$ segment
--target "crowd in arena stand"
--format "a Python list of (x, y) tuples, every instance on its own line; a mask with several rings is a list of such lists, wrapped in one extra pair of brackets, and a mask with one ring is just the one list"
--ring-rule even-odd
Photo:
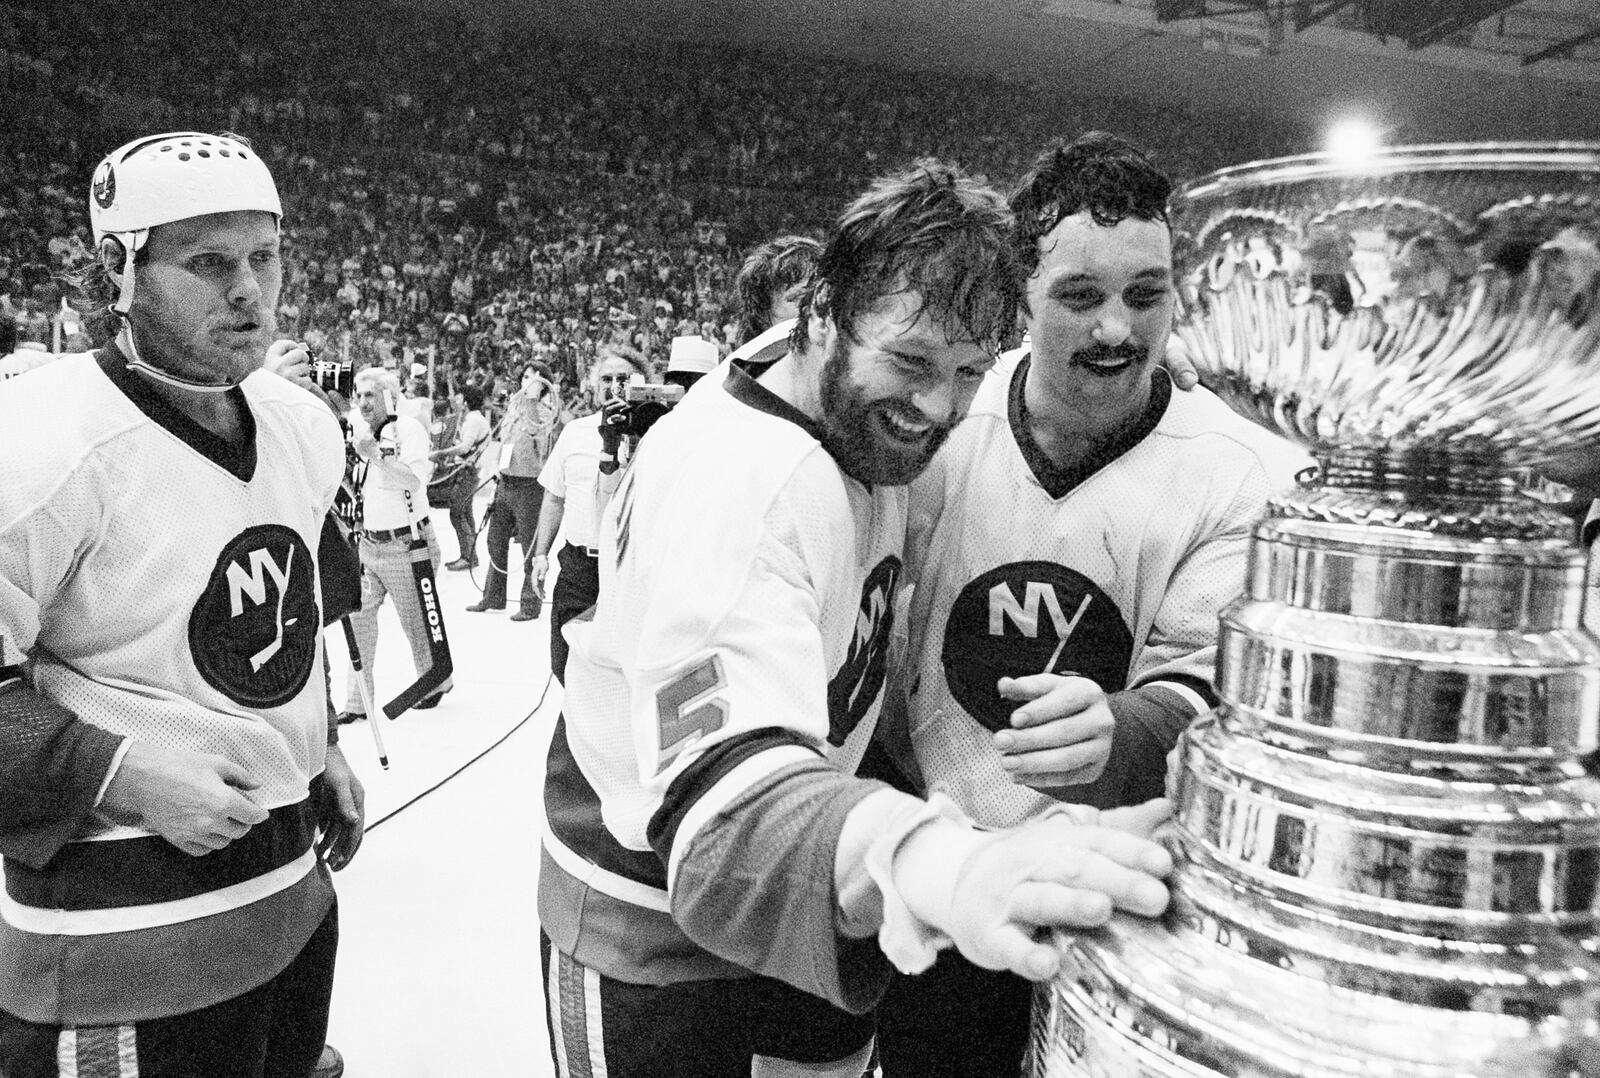
[(357, 364), (429, 365), (438, 382), (475, 381), (497, 401), (531, 360), (547, 364), (578, 411), (587, 409), (581, 378), (602, 348), (632, 348), (660, 367), (673, 336), (701, 335), (726, 351), (733, 342), (732, 278), (746, 249), (778, 233), (815, 231), (868, 177), (928, 154), (955, 160), (1005, 185), (1047, 140), (1100, 126), (1145, 144), (1177, 176), (1307, 147), (1303, 133), (1275, 123), (977, 77), (912, 72), (783, 54), (735, 52), (709, 44), (626, 44), (562, 38), (534, 28), (490, 28), (388, 2), (247, 4), (237, 0), (103, 9), (89, 20), (50, 0), (0, 2), (0, 138), (21, 152), (0, 155), (0, 308), (18, 319), (21, 337), (63, 351), (90, 346), (63, 304), (58, 274), (90, 257), (82, 184), (100, 155), (135, 133), (178, 128), (236, 131), (252, 139), (278, 175), (290, 213), (281, 331)]

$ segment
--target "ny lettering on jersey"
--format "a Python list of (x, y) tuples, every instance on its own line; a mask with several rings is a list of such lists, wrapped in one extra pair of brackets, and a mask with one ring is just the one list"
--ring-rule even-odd
[(321, 620), (316, 598), (314, 561), (311, 551), (297, 532), (279, 524), (249, 527), (225, 545), (189, 618), (188, 640), (196, 668), (207, 683), (235, 703), (249, 707), (278, 707), (297, 696), (313, 672)]
[(1121, 612), (1109, 596), (1087, 576), (1053, 562), (1022, 561), (993, 568), (966, 584), (949, 610), (941, 656), (947, 683), (954, 699), (983, 726), (997, 731), (1008, 727), (1010, 714), (1019, 704), (999, 697), (997, 680), (1040, 673), (1074, 674), (1092, 679), (1107, 693), (1124, 689), (1133, 655), (1133, 639)]
[(886, 675), (888, 650), (892, 627), (895, 592), (902, 569), (902, 560), (890, 554), (874, 568), (865, 581), (854, 634), (844, 662), (828, 685), (829, 721), (828, 743), (838, 748), (868, 713), (882, 690)]

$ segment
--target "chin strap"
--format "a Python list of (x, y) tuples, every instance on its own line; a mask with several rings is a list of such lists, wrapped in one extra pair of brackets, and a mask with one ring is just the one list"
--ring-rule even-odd
[(140, 355), (129, 323), (125, 317), (116, 342), (128, 357), (126, 367), (164, 384), (189, 391), (205, 393), (224, 393), (236, 387), (236, 383), (203, 383), (190, 381), (153, 366)]

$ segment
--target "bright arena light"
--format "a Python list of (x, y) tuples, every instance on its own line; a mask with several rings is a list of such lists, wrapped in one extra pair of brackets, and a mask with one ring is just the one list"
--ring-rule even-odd
[(1348, 161), (1357, 161), (1373, 155), (1383, 143), (1383, 136), (1379, 129), (1365, 120), (1341, 120), (1329, 129), (1324, 145), (1330, 154)]

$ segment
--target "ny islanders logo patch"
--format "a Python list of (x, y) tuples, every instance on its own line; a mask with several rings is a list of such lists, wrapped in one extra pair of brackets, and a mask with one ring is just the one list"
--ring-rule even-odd
[(949, 611), (941, 657), (948, 686), (955, 700), (984, 727), (996, 731), (1009, 727), (1009, 716), (1020, 703), (1001, 699), (996, 686), (999, 679), (1047, 672), (1088, 677), (1108, 693), (1124, 689), (1133, 650), (1131, 634), (1115, 604), (1090, 578), (1053, 562), (1027, 561), (1000, 566), (981, 575), (964, 587)]
[(114, 168), (110, 160), (102, 162), (92, 181), (92, 193), (98, 205), (103, 209), (109, 208), (114, 202), (116, 198), (117, 183)]
[(295, 697), (307, 683), (315, 665), (317, 641), (321, 627), (315, 589), (315, 567), (311, 551), (298, 533), (283, 525), (258, 525), (241, 532), (223, 550), (189, 619), (189, 644), (197, 669), (208, 684), (237, 704), (258, 708), (281, 706)]
[(872, 571), (865, 582), (854, 634), (845, 661), (829, 683), (828, 692), (830, 730), (828, 742), (839, 747), (866, 715), (880, 694), (885, 680), (896, 586), (902, 569), (901, 559), (891, 555), (883, 559)]

